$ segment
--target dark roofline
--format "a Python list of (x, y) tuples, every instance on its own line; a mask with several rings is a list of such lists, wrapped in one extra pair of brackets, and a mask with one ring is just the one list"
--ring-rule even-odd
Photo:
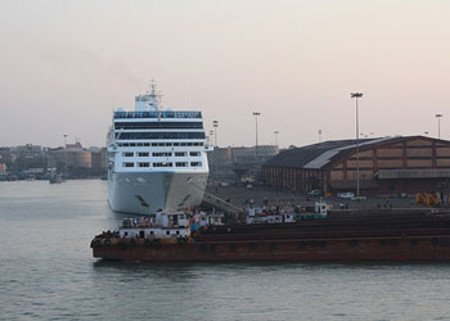
[[(329, 167), (348, 155), (354, 153), (357, 147), (356, 144), (356, 140), (350, 140), (344, 140), (328, 141), (305, 146), (293, 149), (286, 150), (266, 161), (262, 167), (303, 168), (311, 170), (321, 170)], [(363, 139), (359, 140), (360, 144), (359, 149), (363, 151), (372, 149), (376, 146), (391, 144), (398, 142), (402, 142), (414, 139), (421, 139), (450, 145), (450, 141), (430, 137), (421, 135), (414, 135), (412, 136), (400, 136), (380, 138)], [(330, 158), (322, 160), (324, 164), (320, 166), (320, 160), (317, 168), (311, 167), (305, 168), (305, 166), (316, 160), (316, 161), (322, 156), (324, 157), (328, 151)], [(334, 151), (336, 154), (332, 155)]]

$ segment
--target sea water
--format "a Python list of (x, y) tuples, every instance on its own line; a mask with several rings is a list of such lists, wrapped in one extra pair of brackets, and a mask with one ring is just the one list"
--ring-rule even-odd
[(105, 181), (81, 180), (54, 184), (42, 181), (26, 182), (0, 182), (0, 320), (256, 320), (450, 320), (450, 264), (382, 264), (378, 263), (326, 264), (269, 264), (248, 263), (244, 264), (162, 264), (106, 262), (93, 258), (89, 245), (93, 236), (105, 230), (116, 228), (123, 216), (112, 213), (107, 206)]

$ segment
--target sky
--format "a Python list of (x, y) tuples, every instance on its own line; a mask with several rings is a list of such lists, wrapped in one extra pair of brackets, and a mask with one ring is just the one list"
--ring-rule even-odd
[(206, 131), (212, 130), (212, 120), (219, 120), (217, 139), (219, 146), (249, 146), (255, 144), (255, 120), (251, 113), (258, 110), (259, 144), (274, 144), (276, 130), (280, 146), (312, 144), (319, 140), (318, 129), (323, 130), (322, 140), (351, 138), (355, 136), (355, 101), (350, 98), (350, 92), (359, 91), (365, 93), (359, 103), (361, 132), (367, 136), (422, 135), (438, 136), (436, 113), (444, 114), (441, 123), (441, 138), (450, 139), (450, 0), (421, 1), (415, 0), (230, 0), (226, 1), (212, 0), (113, 0), (41, 1), (0, 0), (0, 146), (22, 145), (28, 143), (49, 146), (60, 146), (66, 133), (69, 143), (78, 138), (84, 146), (104, 146), (113, 111), (117, 107), (134, 108), (134, 96), (145, 91), (151, 78), (155, 80), (162, 95), (162, 105), (172, 109), (202, 110)]

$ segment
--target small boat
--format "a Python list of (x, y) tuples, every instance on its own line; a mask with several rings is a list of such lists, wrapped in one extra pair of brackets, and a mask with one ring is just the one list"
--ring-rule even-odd
[(50, 176), (49, 181), (49, 183), (52, 184), (59, 184), (65, 181), (63, 179), (62, 173), (54, 173)]

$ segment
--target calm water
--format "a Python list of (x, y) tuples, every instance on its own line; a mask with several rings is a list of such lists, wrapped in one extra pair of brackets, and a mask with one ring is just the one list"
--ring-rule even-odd
[(89, 243), (95, 234), (115, 226), (118, 218), (109, 211), (106, 201), (106, 184), (100, 181), (71, 181), (50, 186), (47, 182), (0, 182), (0, 320), (256, 320), (450, 320), (450, 264), (383, 265), (379, 264), (142, 264), (109, 263), (93, 260)]

